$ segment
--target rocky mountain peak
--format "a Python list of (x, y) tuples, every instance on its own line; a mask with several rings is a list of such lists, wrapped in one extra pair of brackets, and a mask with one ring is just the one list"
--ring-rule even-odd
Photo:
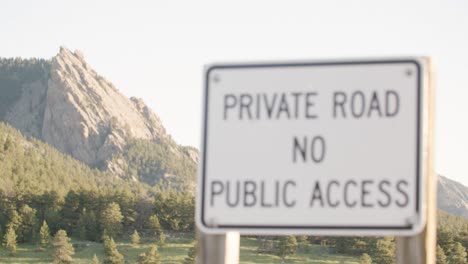
[(10, 109), (6, 121), (21, 130), (24, 134), (33, 136), (43, 140), (63, 152), (67, 153), (89, 165), (96, 166), (102, 165), (116, 153), (121, 150), (129, 138), (139, 139), (158, 140), (169, 137), (158, 116), (140, 99), (126, 97), (117, 90), (114, 85), (98, 74), (85, 60), (81, 51), (72, 52), (64, 47), (60, 47), (60, 52), (50, 60), (50, 72), (40, 80), (25, 84), (21, 88), (22, 94)]
[(77, 51), (73, 52), (61, 46), (59, 54), (52, 59), (45, 111), (42, 132), (43, 139), (65, 153), (69, 153), (76, 158), (90, 165), (98, 165), (109, 158), (124, 146), (126, 138), (157, 139), (167, 136), (165, 130), (157, 116), (140, 100), (130, 100), (117, 90), (114, 85), (98, 74), (87, 64), (81, 52)]
[(438, 207), (452, 214), (468, 218), (468, 188), (462, 184), (439, 175), (438, 180)]

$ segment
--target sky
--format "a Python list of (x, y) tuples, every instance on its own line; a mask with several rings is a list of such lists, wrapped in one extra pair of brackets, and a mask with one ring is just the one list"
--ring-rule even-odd
[(159, 115), (168, 131), (179, 144), (200, 146), (203, 66), (213, 62), (332, 59), (399, 56), (432, 56), (436, 67), (436, 165), (438, 173), (468, 185), (468, 117), (468, 51), (468, 1), (402, 1), (398, 0), (384, 1), (310, 1), (241, 0), (231, 1), (180, 1), (174, 0), (142, 1), (2, 1), (0, 21), (0, 57), (34, 57), (49, 58), (55, 55), (61, 46), (82, 51), (87, 61), (103, 76), (115, 84), (124, 95), (140, 97)]

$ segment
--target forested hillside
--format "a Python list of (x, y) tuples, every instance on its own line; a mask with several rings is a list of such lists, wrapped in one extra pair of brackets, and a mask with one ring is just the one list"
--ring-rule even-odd
[(46, 222), (52, 234), (61, 229), (66, 230), (69, 235), (87, 240), (100, 241), (104, 232), (116, 238), (127, 232), (137, 230), (159, 234), (163, 229), (175, 231), (193, 231), (194, 207), (193, 195), (189, 193), (185, 194), (169, 190), (164, 191), (138, 182), (125, 181), (115, 176), (93, 169), (74, 159), (35, 139), (26, 139), (14, 128), (0, 122), (0, 234), (12, 225), (17, 235), (17, 241), (21, 243), (36, 241), (41, 224)]
[(22, 134), (45, 142), (59, 151), (80, 161), (92, 168), (98, 169), (105, 174), (111, 174), (127, 181), (138, 182), (192, 192), (194, 191), (196, 163), (198, 159), (198, 150), (178, 145), (166, 131), (158, 116), (140, 99), (126, 97), (110, 82), (93, 70), (79, 50), (74, 52), (62, 47), (57, 55), (50, 60), (36, 59), (0, 59), (0, 119), (19, 130)]
[(6, 195), (11, 197), (22, 196), (25, 194), (42, 194), (46, 192), (54, 192), (61, 196), (72, 190), (97, 190), (104, 187), (121, 188), (130, 188), (131, 184), (127, 183), (116, 177), (91, 168), (67, 155), (63, 154), (52, 147), (34, 138), (27, 139), (21, 135), (19, 131), (0, 121), (0, 190)]
[[(165, 189), (173, 189), (187, 191), (192, 193), (195, 188), (196, 164), (190, 159), (188, 154), (180, 154), (197, 151), (187, 147), (181, 147), (169, 141), (163, 142), (158, 142), (141, 139), (134, 139), (129, 141), (121, 153), (114, 156), (113, 163), (120, 164), (123, 171), (119, 174), (126, 175), (133, 180), (148, 184), (152, 186), (156, 185)], [(173, 151), (173, 149), (178, 149), (178, 151)]]

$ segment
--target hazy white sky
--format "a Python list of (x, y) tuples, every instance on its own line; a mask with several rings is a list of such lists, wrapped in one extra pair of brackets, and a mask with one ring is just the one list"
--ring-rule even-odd
[(179, 143), (199, 147), (201, 117), (202, 73), (203, 65), (215, 61), (274, 60), (365, 57), (405, 55), (430, 55), (436, 60), (437, 72), (437, 172), (468, 185), (468, 117), (468, 47), (468, 1), (372, 1), (274, 1), (270, 0), (258, 1), (175, 1), (36, 1), (3, 1), (0, 5), (0, 57), (51, 57), (57, 53), (60, 45), (82, 50), (88, 62), (102, 75), (111, 81), (126, 95), (141, 97), (158, 113), (167, 129)]

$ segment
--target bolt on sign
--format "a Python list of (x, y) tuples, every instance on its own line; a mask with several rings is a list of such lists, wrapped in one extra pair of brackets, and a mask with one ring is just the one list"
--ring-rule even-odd
[(411, 235), (420, 232), (425, 224), (424, 168), (422, 162), (423, 94), (428, 68), (424, 59), (403, 59), (245, 64), (218, 64), (207, 67), (205, 74), (205, 95), (203, 132), (196, 220), (199, 228), (206, 233), (223, 233), (227, 231), (238, 231), (244, 234), (308, 234), (331, 235)]

